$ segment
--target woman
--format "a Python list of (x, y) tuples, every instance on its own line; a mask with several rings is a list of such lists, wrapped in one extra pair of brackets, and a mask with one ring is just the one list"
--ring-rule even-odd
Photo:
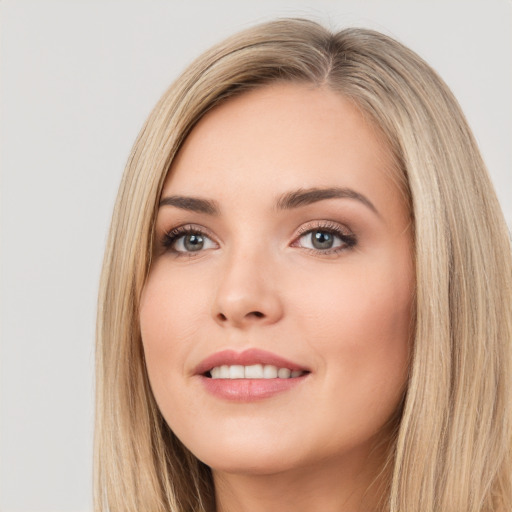
[(369, 30), (350, 29), (334, 34), (308, 20), (281, 20), (252, 28), (225, 41), (196, 60), (158, 102), (135, 143), (118, 196), (103, 271), (98, 324), (96, 458), (96, 510), (229, 511), (286, 510), (431, 512), (508, 511), (512, 507), (510, 342), (512, 338), (511, 253), (507, 229), (476, 144), (455, 99), (440, 78), (417, 55), (390, 38)]

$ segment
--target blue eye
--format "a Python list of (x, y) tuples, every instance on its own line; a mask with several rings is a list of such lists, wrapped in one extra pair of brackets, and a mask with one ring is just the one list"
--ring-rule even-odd
[(342, 243), (338, 237), (332, 233), (325, 231), (319, 230), (315, 230), (310, 232), (306, 235), (300, 238), (303, 238), (310, 243), (311, 247), (317, 249), (321, 250), (330, 249), (335, 247), (339, 247)]
[(199, 230), (188, 227), (179, 227), (165, 234), (163, 244), (168, 250), (178, 253), (188, 253), (199, 252), (204, 250), (216, 248), (217, 244), (207, 236)]
[(344, 233), (336, 226), (331, 226), (329, 227), (319, 227), (305, 231), (298, 239), (298, 246), (315, 251), (328, 254), (335, 253), (347, 248), (352, 247), (356, 245), (356, 239), (354, 235)]

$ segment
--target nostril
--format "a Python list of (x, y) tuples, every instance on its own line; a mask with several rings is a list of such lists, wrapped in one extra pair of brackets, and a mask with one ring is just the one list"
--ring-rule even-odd
[[(259, 311), (251, 311), (245, 315), (245, 318), (255, 318), (259, 319), (261, 318), (265, 318), (265, 314)], [(220, 322), (224, 322), (228, 321), (228, 317), (223, 313), (217, 313), (217, 318)]]

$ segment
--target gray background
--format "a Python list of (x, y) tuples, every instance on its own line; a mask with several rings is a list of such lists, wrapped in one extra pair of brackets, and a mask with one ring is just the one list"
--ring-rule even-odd
[(0, 83), (1, 245), (1, 348), (0, 387), (1, 436), (0, 440), (1, 482), (0, 510), (4, 512), (75, 512), (91, 510), (94, 330), (97, 285), (106, 233), (118, 183), (131, 146), (146, 115), (174, 77), (200, 52), (235, 30), (278, 16), (309, 16), (335, 28), (356, 25), (379, 29), (411, 46), (441, 73), (462, 104), (491, 172), (508, 222), (512, 226), (512, 4), (509, 0), (453, 1), (223, 1), (13, 1), (0, 2)]

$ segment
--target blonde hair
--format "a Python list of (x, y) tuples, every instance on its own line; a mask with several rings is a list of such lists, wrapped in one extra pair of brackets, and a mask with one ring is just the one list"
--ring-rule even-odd
[(391, 475), (384, 509), (396, 512), (503, 512), (512, 510), (511, 421), (512, 264), (509, 234), (478, 148), (457, 102), (443, 81), (420, 57), (396, 41), (372, 30), (350, 28), (334, 34), (312, 21), (287, 19), (259, 25), (233, 36), (199, 57), (165, 93), (141, 130), (128, 161), (116, 203), (102, 272), (97, 329), (97, 397), (95, 447), (95, 511), (100, 512), (214, 511), (214, 492), (209, 468), (196, 459), (173, 435), (157, 408), (147, 379), (138, 318), (139, 298), (151, 264), (153, 229), (162, 184), (182, 141), (206, 112), (232, 97), (276, 81), (300, 82), (331, 88), (355, 102), (364, 114), (379, 127), (396, 158), (399, 179), (410, 203), (413, 221), (416, 267), (415, 334), (407, 393), (390, 459)]

